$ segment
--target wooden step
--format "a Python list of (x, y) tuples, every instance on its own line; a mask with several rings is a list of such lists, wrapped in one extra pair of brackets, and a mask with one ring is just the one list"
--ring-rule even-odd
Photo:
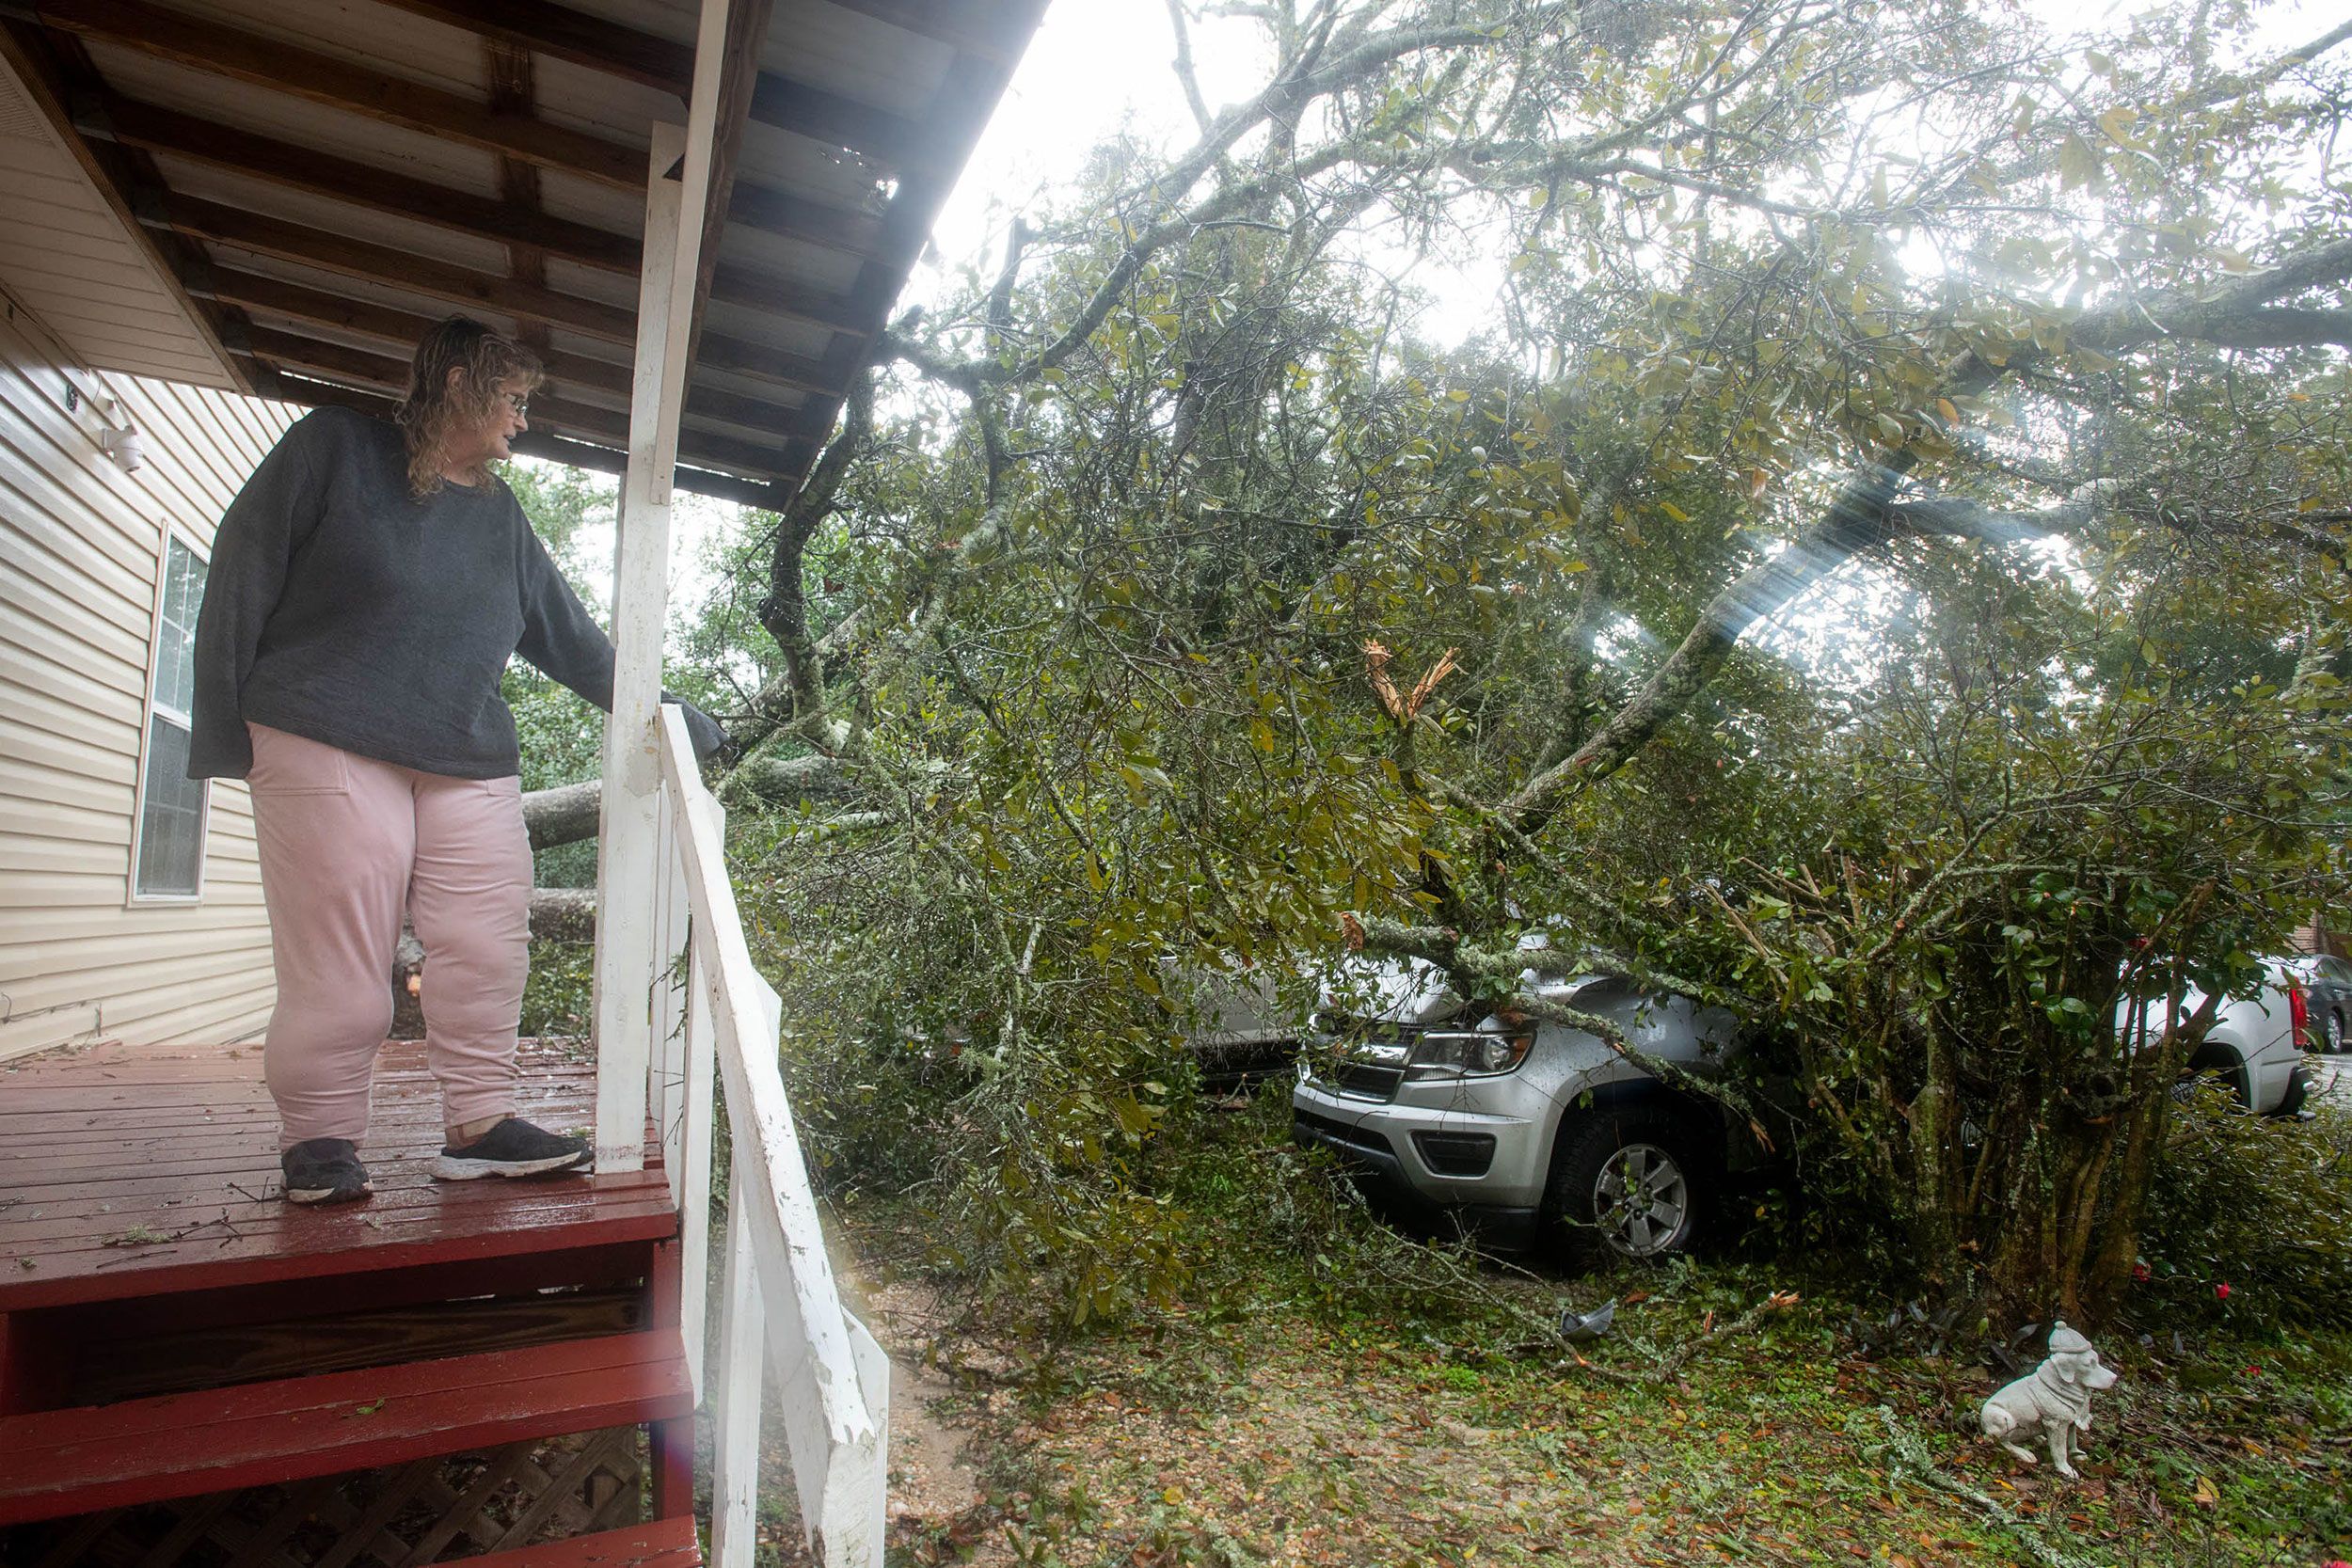
[(449, 1568), (700, 1568), (703, 1560), (692, 1518), (678, 1517), (534, 1545), (485, 1557), (453, 1560)]
[(0, 1417), (0, 1525), (377, 1466), (526, 1439), (689, 1416), (692, 1398), (680, 1338), (674, 1327), (84, 1407)]

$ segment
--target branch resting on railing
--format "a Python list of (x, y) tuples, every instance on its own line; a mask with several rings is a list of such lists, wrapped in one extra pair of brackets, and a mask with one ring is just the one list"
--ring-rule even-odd
[[(754, 755), (737, 766), (727, 776), (728, 787), (770, 806), (787, 807), (809, 801), (830, 801), (848, 798), (851, 792), (848, 770), (837, 758), (812, 755), (789, 758)], [(592, 781), (526, 793), (522, 798), (524, 817), (532, 850), (537, 851), (595, 838), (598, 829), (601, 780)]]

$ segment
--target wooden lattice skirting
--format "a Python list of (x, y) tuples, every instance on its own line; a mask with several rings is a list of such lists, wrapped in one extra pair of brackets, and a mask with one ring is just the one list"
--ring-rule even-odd
[(0, 1563), (36, 1568), (414, 1568), (638, 1523), (645, 1517), (646, 1444), (643, 1427), (628, 1426), (278, 1485), (262, 1486), (74, 1517), (0, 1532)]

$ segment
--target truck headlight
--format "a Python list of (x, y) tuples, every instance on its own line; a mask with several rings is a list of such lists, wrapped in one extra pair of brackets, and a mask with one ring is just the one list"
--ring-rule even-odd
[(1412, 1050), (1407, 1075), (1415, 1079), (1495, 1075), (1513, 1071), (1525, 1058), (1533, 1043), (1534, 1030), (1509, 1034), (1471, 1029), (1468, 1031), (1431, 1031), (1422, 1035)]

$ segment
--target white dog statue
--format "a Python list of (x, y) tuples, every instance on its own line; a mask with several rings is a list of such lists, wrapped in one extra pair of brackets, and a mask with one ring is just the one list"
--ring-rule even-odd
[(2114, 1386), (2119, 1374), (2105, 1366), (2089, 1339), (2060, 1321), (2053, 1321), (2048, 1339), (2049, 1354), (2034, 1371), (2005, 1386), (1986, 1401), (1980, 1416), (1983, 1433), (2028, 1464), (2038, 1463), (2036, 1455), (2016, 1439), (2037, 1429), (2044, 1435), (2055, 1470), (2069, 1479), (2077, 1475), (2072, 1461), (2084, 1453), (2082, 1434), (2090, 1427), (2090, 1396)]

